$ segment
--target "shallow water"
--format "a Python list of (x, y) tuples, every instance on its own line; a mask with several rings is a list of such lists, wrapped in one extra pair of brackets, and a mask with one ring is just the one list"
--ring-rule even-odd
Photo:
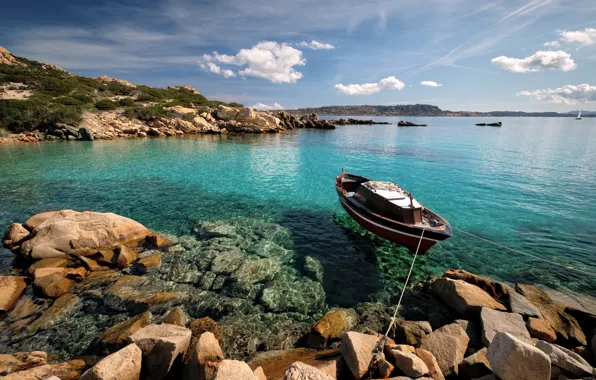
[[(429, 123), (429, 128), (399, 128), (395, 125), (363, 126), (344, 126), (332, 131), (306, 130), (291, 131), (277, 135), (203, 136), (184, 138), (51, 143), (35, 145), (0, 145), (1, 229), (41, 211), (65, 208), (113, 212), (133, 218), (155, 230), (179, 235), (187, 234), (198, 221), (228, 219), (239, 216), (278, 223), (290, 231), (297, 263), (309, 255), (319, 260), (324, 268), (323, 285), (329, 305), (349, 306), (361, 301), (391, 298), (406, 275), (411, 254), (406, 250), (365, 233), (340, 209), (334, 189), (334, 178), (342, 169), (372, 178), (394, 181), (413, 193), (417, 199), (449, 220), (453, 226), (558, 263), (596, 274), (596, 119), (548, 118), (503, 118), (503, 128), (473, 126), (482, 119), (460, 118), (407, 118), (412, 121)], [(416, 279), (454, 266), (510, 282), (524, 281), (596, 294), (596, 278), (568, 271), (478, 241), (456, 232), (454, 237), (433, 248), (415, 269)], [(8, 250), (0, 251), (0, 271), (8, 272), (12, 255)], [(398, 118), (384, 118), (396, 123)]]

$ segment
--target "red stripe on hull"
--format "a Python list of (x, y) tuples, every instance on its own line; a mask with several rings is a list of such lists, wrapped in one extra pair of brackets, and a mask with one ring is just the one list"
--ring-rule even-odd
[[(375, 234), (386, 239), (406, 247), (415, 252), (420, 241), (420, 237), (406, 235), (398, 231), (389, 229), (370, 222), (349, 207), (345, 205), (343, 200), (339, 200), (342, 206), (356, 222), (366, 229)], [(425, 253), (437, 243), (436, 241), (423, 238), (422, 242), (420, 243), (419, 254)]]

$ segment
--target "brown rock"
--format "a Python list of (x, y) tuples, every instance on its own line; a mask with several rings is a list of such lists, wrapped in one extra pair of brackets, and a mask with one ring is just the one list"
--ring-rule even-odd
[(381, 338), (355, 332), (344, 332), (341, 337), (341, 350), (342, 356), (355, 378), (360, 379), (367, 373), (373, 357), (373, 353), (381, 340)]
[(313, 326), (308, 338), (308, 345), (311, 347), (316, 348), (324, 346), (329, 339), (339, 339), (343, 333), (349, 330), (358, 323), (358, 316), (353, 309), (338, 309), (329, 312)]
[[(57, 298), (67, 293), (70, 289), (74, 282), (68, 278), (64, 277), (62, 273), (56, 273), (54, 274), (46, 275), (39, 277), (35, 279), (34, 284), (37, 288), (39, 288), (44, 295), (51, 298)], [(37, 269), (40, 270), (46, 270), (44, 269)]]
[(161, 264), (161, 256), (160, 252), (150, 256), (144, 257), (138, 260), (137, 263), (139, 267), (139, 271), (143, 273), (146, 273), (148, 269), (160, 266)]
[(488, 349), (485, 347), (472, 355), (464, 359), (460, 366), (460, 373), (462, 372), (466, 374), (469, 378), (475, 379), (493, 373), (486, 355)]
[(75, 380), (80, 378), (82, 371), (86, 365), (83, 360), (73, 360), (68, 362), (57, 364), (48, 364), (35, 367), (22, 371), (17, 372), (10, 374), (3, 378), (5, 380), (29, 380), (48, 379), (54, 376), (62, 380)]
[(22, 296), (15, 305), (11, 312), (6, 316), (11, 320), (17, 320), (25, 318), (30, 316), (35, 315), (41, 312), (41, 307), (33, 302), (28, 296)]
[(8, 248), (17, 245), (29, 235), (29, 231), (25, 228), (19, 223), (12, 223), (9, 227), (5, 232), (3, 239), (3, 245)]
[(505, 303), (510, 290), (506, 285), (488, 278), (476, 275), (467, 271), (459, 269), (447, 269), (443, 276), (449, 278), (457, 280), (462, 280), (468, 283), (479, 287), (500, 303)]
[(155, 248), (161, 248), (172, 244), (174, 242), (173, 241), (162, 236), (157, 234), (151, 234), (146, 237), (146, 243), (152, 247)]
[(67, 258), (49, 258), (45, 259), (42, 259), (35, 262), (29, 266), (28, 271), (29, 274), (33, 274), (37, 269), (48, 268), (66, 268), (72, 264), (73, 264), (73, 261)]
[(256, 377), (253, 372), (247, 364), (243, 362), (234, 360), (224, 360), (218, 364), (214, 371), (206, 371), (211, 372), (206, 378), (206, 380), (256, 380)]
[(11, 355), (7, 354), (0, 354), (0, 376), (4, 376), (14, 372), (22, 371), (30, 368), (47, 364), (47, 353), (40, 351), (35, 351), (33, 352), (19, 352)]
[(249, 366), (254, 370), (258, 367), (262, 367), (265, 374), (269, 380), (280, 380), (284, 378), (286, 370), (294, 363), (299, 361), (317, 368), (326, 373), (330, 376), (339, 379), (353, 379), (352, 374), (341, 357), (338, 350), (329, 350), (315, 351), (304, 348), (295, 348), (282, 351), (268, 351), (259, 354), (249, 362)]
[(77, 290), (83, 291), (86, 290), (92, 290), (101, 287), (106, 286), (116, 281), (122, 275), (118, 272), (113, 270), (105, 270), (103, 271), (91, 272), (82, 282), (77, 285)]
[(514, 313), (517, 313), (525, 317), (543, 318), (540, 311), (529, 301), (522, 295), (513, 289), (509, 289), (509, 297), (508, 301), (509, 305), (509, 310)]
[(104, 268), (96, 261), (90, 258), (81, 256), (79, 259), (84, 267), (88, 269), (90, 271), (94, 271), (103, 270)]
[(142, 351), (134, 344), (130, 344), (124, 348), (104, 358), (84, 373), (80, 380), (139, 380), (141, 372)]
[(529, 332), (531, 337), (546, 341), (552, 343), (556, 341), (556, 333), (544, 319), (533, 318), (529, 318), (526, 324), (527, 329)]
[[(110, 213), (80, 212), (69, 210), (62, 210), (48, 215), (36, 216), (26, 222), (27, 226), (36, 226), (32, 229), (31, 238), (22, 243), (20, 250), (23, 255), (36, 259), (65, 257), (69, 255), (82, 256), (92, 256), (97, 250), (112, 249), (119, 245), (127, 245), (136, 244), (147, 236), (150, 232), (147, 228), (131, 219)], [(39, 220), (32, 221), (37, 216)]]
[(396, 324), (396, 339), (399, 341), (403, 341), (410, 345), (417, 345), (422, 337), (427, 335), (432, 332), (432, 328), (429, 322), (425, 321), (414, 321), (398, 320)]
[(63, 318), (69, 314), (79, 306), (80, 302), (78, 297), (72, 293), (68, 293), (58, 298), (54, 302), (43, 314), (43, 315), (31, 323), (27, 328), (30, 333), (34, 333), (40, 330), (48, 328), (60, 322)]
[(179, 326), (184, 327), (187, 325), (189, 318), (188, 316), (181, 307), (175, 307), (166, 314), (160, 323), (170, 324)]
[(394, 350), (392, 351), (395, 362), (395, 366), (403, 372), (407, 376), (417, 378), (429, 373), (429, 370), (423, 360), (416, 355), (411, 353)]
[(119, 323), (107, 329), (99, 339), (102, 344), (113, 347), (121, 347), (125, 345), (129, 336), (143, 328), (151, 324), (152, 316), (151, 312), (145, 312)]
[(186, 352), (190, 343), (191, 335), (191, 331), (185, 328), (173, 325), (163, 324), (158, 325), (149, 325), (136, 332), (128, 337), (128, 341), (137, 345), (143, 353), (143, 366), (148, 373), (152, 374), (152, 378), (158, 380), (166, 377), (175, 359)]
[(469, 341), (469, 337), (459, 324), (454, 323), (442, 327), (434, 331), (421, 339), (421, 344), (420, 348), (431, 352), (435, 357), (444, 376), (448, 376), (453, 373), (458, 374), (459, 365), (463, 360)]
[(0, 312), (5, 312), (10, 310), (15, 304), (21, 295), (24, 289), (26, 288), (25, 277), (13, 276), (0, 276)]
[(224, 356), (218, 341), (211, 332), (204, 332), (199, 338), (196, 344), (188, 350), (190, 353), (190, 358), (184, 370), (184, 380), (202, 379), (206, 377), (205, 370), (205, 365), (215, 366), (224, 359)]
[(235, 119), (237, 114), (238, 114), (238, 110), (237, 109), (221, 105), (220, 105), (217, 111), (217, 118), (221, 120), (227, 121)]
[(261, 368), (260, 366), (253, 370), (253, 372), (255, 376), (258, 380), (267, 380), (267, 377), (266, 377), (262, 367)]
[(425, 350), (421, 348), (416, 348), (415, 352), (418, 357), (425, 363), (429, 371), (428, 375), (434, 380), (443, 380), (445, 379), (443, 375), (439, 365), (436, 359), (433, 354), (429, 351)]
[(431, 293), (440, 298), (463, 316), (471, 318), (477, 317), (483, 307), (505, 311), (506, 309), (504, 306), (493, 299), (487, 292), (476, 286), (468, 283), (462, 280), (453, 280), (446, 278), (438, 278), (431, 285)]
[(565, 311), (565, 306), (559, 302), (554, 300), (545, 292), (533, 286), (530, 285), (516, 284), (516, 290), (529, 300), (540, 312), (545, 320), (563, 341), (567, 342), (571, 345), (586, 345), (587, 341), (586, 337), (575, 317), (572, 316)]
[(291, 365), (288, 369), (285, 374), (284, 380), (333, 380), (333, 378), (321, 371), (315, 367), (300, 362), (296, 362)]
[(574, 377), (586, 377), (593, 374), (594, 368), (584, 359), (576, 353), (563, 347), (543, 341), (538, 341), (536, 347), (547, 355), (550, 359), (551, 364), (556, 366), (574, 375)]
[(115, 264), (120, 268), (124, 268), (131, 264), (137, 260), (137, 254), (135, 250), (126, 246), (121, 245), (116, 248), (114, 252), (115, 252), (114, 257)]
[(484, 345), (488, 347), (492, 341), (495, 335), (499, 332), (506, 332), (527, 343), (531, 343), (531, 338), (524, 321), (520, 314), (501, 312), (488, 308), (483, 308), (480, 315), (482, 328), (482, 340)]
[[(223, 331), (216, 322), (212, 319), (208, 317), (192, 320), (189, 325), (192, 335), (190, 346), (191, 348), (196, 346), (199, 338), (203, 333), (207, 332), (211, 332), (221, 345), (223, 342)], [(190, 349), (184, 357), (184, 362), (188, 362), (191, 357), (191, 351)]]

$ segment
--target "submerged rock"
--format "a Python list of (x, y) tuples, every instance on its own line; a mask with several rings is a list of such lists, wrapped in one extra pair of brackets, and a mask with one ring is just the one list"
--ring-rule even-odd
[(68, 293), (55, 300), (53, 304), (43, 313), (43, 315), (31, 323), (27, 328), (27, 332), (30, 334), (35, 334), (38, 330), (42, 330), (50, 327), (58, 323), (67, 316), (73, 313), (80, 305), (80, 299), (76, 295)]
[(149, 312), (145, 312), (117, 324), (107, 329), (101, 336), (99, 340), (102, 344), (113, 349), (122, 347), (127, 341), (130, 336), (144, 327), (150, 325), (152, 320), (152, 314)]
[(320, 262), (316, 259), (310, 256), (306, 256), (304, 264), (304, 269), (305, 275), (309, 277), (314, 280), (322, 283), (323, 281), (324, 269)]
[(35, 351), (33, 352), (19, 352), (11, 355), (5, 354), (0, 354), (0, 376), (4, 376), (14, 372), (22, 371), (31, 368), (47, 364), (47, 353), (40, 351)]
[(287, 282), (277, 279), (267, 285), (263, 292), (260, 300), (262, 304), (272, 311), (279, 312), (297, 312), (305, 314), (309, 314), (322, 309), (325, 301), (325, 293), (321, 284), (306, 278), (302, 278), (293, 282)]
[(56, 364), (48, 364), (39, 366), (25, 370), (9, 374), (2, 379), (7, 380), (25, 380), (48, 379), (54, 376), (62, 380), (75, 380), (80, 378), (82, 371), (86, 365), (83, 360), (73, 360), (68, 362)]

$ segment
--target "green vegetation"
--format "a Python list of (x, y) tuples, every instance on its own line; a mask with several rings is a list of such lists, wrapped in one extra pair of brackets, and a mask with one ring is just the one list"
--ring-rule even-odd
[(0, 128), (0, 138), (3, 137), (8, 137), (10, 133), (7, 129), (3, 128)]
[(162, 106), (149, 106), (147, 107), (134, 107), (126, 109), (125, 116), (129, 118), (135, 118), (142, 121), (149, 121), (158, 118), (181, 118), (188, 121), (192, 120), (193, 116), (192, 114), (184, 114), (176, 112), (171, 110), (167, 110)]
[(34, 100), (0, 100), (0, 128), (6, 128), (15, 133), (19, 133), (41, 128), (50, 125), (54, 125), (58, 123), (75, 124), (81, 120), (82, 110), (79, 106), (68, 106), (57, 103), (50, 103)]
[(118, 103), (112, 101), (108, 99), (104, 99), (100, 100), (95, 103), (95, 107), (99, 110), (114, 110), (118, 108)]

